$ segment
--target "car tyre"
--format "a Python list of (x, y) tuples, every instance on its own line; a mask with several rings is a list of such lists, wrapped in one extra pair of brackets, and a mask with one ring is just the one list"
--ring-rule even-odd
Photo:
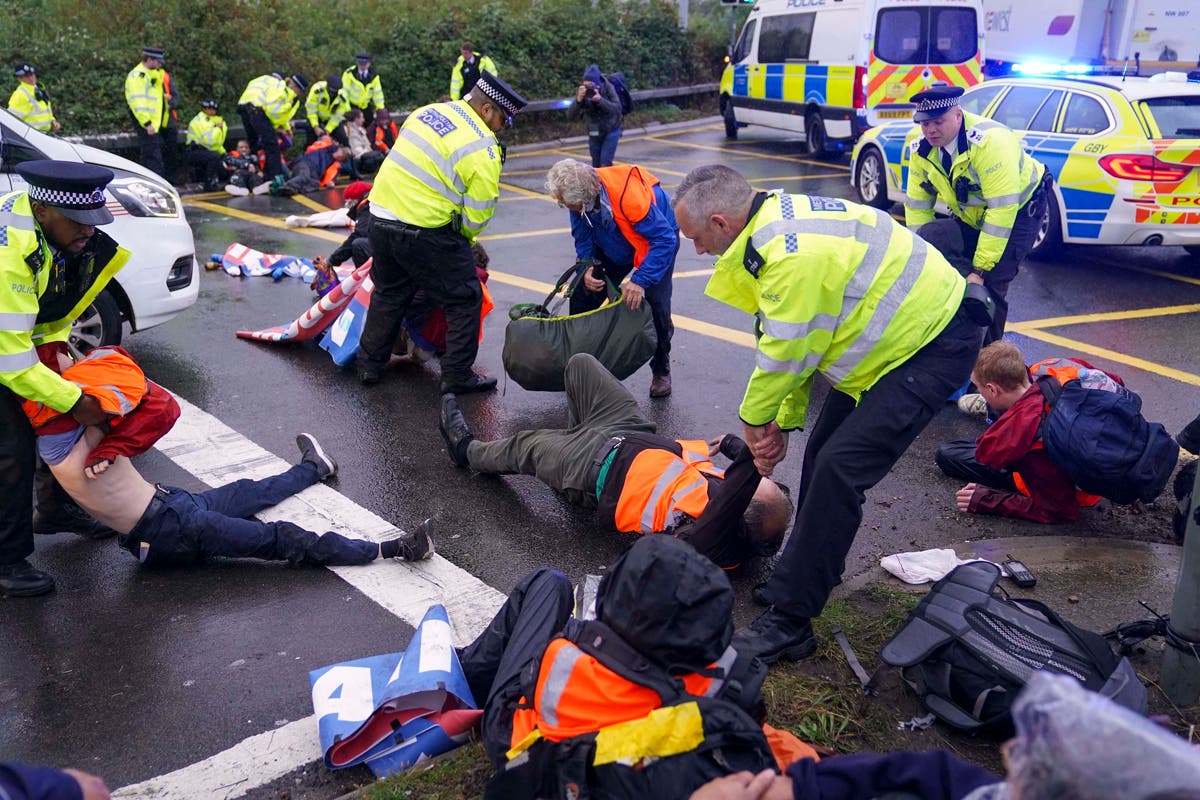
[(80, 357), (98, 346), (115, 345), (121, 342), (123, 322), (119, 305), (110, 290), (106, 288), (99, 293), (74, 323), (68, 338), (68, 346), (73, 355)]
[(827, 159), (829, 155), (826, 150), (827, 142), (826, 130), (823, 121), (819, 113), (809, 113), (805, 120), (806, 148), (808, 156), (820, 159)]
[(1046, 260), (1061, 254), (1064, 246), (1062, 236), (1061, 214), (1058, 202), (1054, 191), (1050, 191), (1046, 202), (1046, 212), (1029, 253), (1029, 257), (1039, 260)]
[(730, 140), (736, 140), (738, 137), (738, 123), (736, 119), (733, 103), (730, 98), (725, 98), (723, 105), (722, 113), (724, 121), (726, 138)]
[(876, 147), (864, 147), (857, 162), (855, 177), (855, 187), (862, 203), (883, 210), (889, 209), (893, 203), (888, 199), (886, 169), (882, 155)]

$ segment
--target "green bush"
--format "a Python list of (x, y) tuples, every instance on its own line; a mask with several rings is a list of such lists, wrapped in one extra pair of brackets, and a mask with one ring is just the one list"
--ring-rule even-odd
[(307, 0), (183, 0), (151, 6), (111, 0), (0, 0), (0, 16), (10, 23), (0, 27), (0, 64), (34, 63), (67, 134), (125, 131), (133, 127), (123, 97), (124, 77), (139, 62), (141, 46), (158, 43), (167, 49), (167, 66), (180, 102), (180, 125), (185, 126), (206, 96), (217, 100), (228, 120), (236, 120), (235, 104), (248, 80), (270, 71), (302, 72), (311, 82), (351, 67), (355, 52), (370, 50), (382, 81), (388, 107), (404, 111), (447, 95), (449, 74), (462, 41), (469, 39), (496, 61), (501, 76), (530, 100), (571, 95), (586, 65), (596, 62), (605, 71), (624, 71), (633, 89), (714, 81), (728, 35), (706, 20), (685, 32), (677, 28), (677, 7), (665, 0), (541, 0), (494, 0), (472, 7), (405, 0), (326, 0), (318, 5)]

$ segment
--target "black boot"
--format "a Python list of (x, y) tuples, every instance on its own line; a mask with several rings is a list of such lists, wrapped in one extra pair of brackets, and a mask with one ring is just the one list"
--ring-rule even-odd
[(381, 555), (386, 558), (399, 558), (403, 560), (413, 562), (428, 559), (435, 553), (435, 547), (431, 536), (432, 520), (427, 519), (412, 532), (401, 537), (381, 543)]
[(28, 597), (46, 594), (54, 590), (55, 586), (53, 579), (50, 575), (33, 567), (28, 561), (24, 559), (13, 564), (0, 565), (0, 597)]
[(467, 455), (468, 446), (474, 438), (468, 425), (458, 405), (454, 394), (448, 393), (443, 395), (439, 419), (439, 429), (446, 444), (451, 459), (455, 465), (464, 468), (469, 468), (469, 461)]
[(482, 392), (495, 390), (498, 381), (493, 377), (482, 377), (472, 372), (468, 376), (461, 378), (443, 377), (441, 384), (441, 393), (462, 394), (476, 392)]
[(767, 664), (772, 664), (781, 658), (791, 661), (807, 658), (815, 652), (817, 643), (809, 619), (790, 615), (772, 607), (759, 616), (750, 626), (735, 635), (732, 644), (739, 654), (757, 657)]

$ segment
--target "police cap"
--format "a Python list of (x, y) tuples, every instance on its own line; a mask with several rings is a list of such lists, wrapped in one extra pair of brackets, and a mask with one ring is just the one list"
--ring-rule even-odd
[(361, 52), (357, 54), (356, 53), (355, 58), (356, 62), (370, 62), (372, 59), (371, 54), (367, 52)]
[(289, 80), (296, 84), (296, 85), (300, 93), (306, 92), (309, 86), (307, 79), (301, 73), (295, 73), (289, 76)]
[(964, 88), (953, 86), (937, 86), (913, 95), (912, 99), (917, 105), (913, 118), (914, 123), (939, 117), (951, 108), (958, 106), (958, 99), (964, 92)]
[(105, 186), (114, 179), (114, 173), (107, 169), (92, 165), (76, 162), (49, 160), (22, 162), (15, 168), (28, 184), (28, 194), (31, 201), (57, 208), (64, 216), (78, 223), (88, 225), (103, 225), (113, 222), (113, 217), (106, 206)]
[(26, 62), (17, 65), (14, 70), (14, 75), (17, 77), (22, 77), (36, 74), (36, 70), (33, 65)]
[(210, 109), (214, 111), (218, 109), (218, 103), (213, 99), (205, 99), (201, 101), (200, 105), (202, 109)]
[(147, 46), (142, 48), (142, 54), (143, 58), (153, 58), (161, 61), (165, 61), (165, 50), (160, 46)]
[(487, 98), (496, 104), (510, 117), (514, 115), (527, 105), (527, 100), (515, 91), (506, 83), (491, 72), (483, 70), (472, 91), (478, 90)]

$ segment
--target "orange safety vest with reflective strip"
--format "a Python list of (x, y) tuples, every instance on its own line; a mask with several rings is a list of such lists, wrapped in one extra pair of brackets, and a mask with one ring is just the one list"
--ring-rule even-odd
[(616, 505), (614, 520), (617, 531), (647, 533), (661, 532), (673, 527), (671, 516), (675, 511), (697, 519), (708, 504), (708, 482), (705, 475), (723, 478), (725, 472), (714, 467), (709, 457), (707, 443), (702, 440), (677, 440), (683, 451), (682, 457), (666, 450), (651, 448), (639, 452), (628, 467)]
[(611, 202), (615, 223), (625, 239), (634, 247), (634, 269), (638, 268), (648, 254), (651, 246), (649, 241), (634, 230), (633, 225), (644, 220), (655, 200), (653, 188), (661, 182), (646, 170), (631, 164), (599, 168), (595, 170)]
[[(652, 689), (628, 681), (579, 648), (568, 639), (559, 638), (552, 641), (542, 656), (531, 709), (524, 697), (514, 713), (511, 747), (516, 747), (536, 729), (543, 738), (555, 742), (597, 731), (608, 726), (642, 718), (662, 705), (661, 696)], [(713, 685), (713, 678), (693, 673), (681, 676), (688, 694), (704, 697)]]
[(389, 152), (391, 145), (388, 143), (386, 134), (390, 132), (392, 142), (394, 143), (399, 134), (399, 130), (395, 122), (389, 121), (387, 126), (376, 125), (373, 146), (377, 149), (384, 152)]
[[(334, 161), (324, 172), (319, 181), (322, 188), (332, 185), (334, 183), (342, 165), (340, 162)], [(306, 147), (305, 152), (306, 154), (337, 146), (337, 142), (327, 135), (322, 135), (312, 144)]]
[[(131, 412), (142, 400), (148, 390), (147, 380), (141, 368), (120, 348), (98, 347), (63, 371), (61, 377), (79, 386), (84, 393), (96, 399), (105, 412), (116, 417), (121, 417)], [(23, 409), (33, 428), (38, 429), (67, 414), (42, 403), (26, 399), (23, 403)], [(110, 424), (115, 425), (118, 420), (111, 420)]]

